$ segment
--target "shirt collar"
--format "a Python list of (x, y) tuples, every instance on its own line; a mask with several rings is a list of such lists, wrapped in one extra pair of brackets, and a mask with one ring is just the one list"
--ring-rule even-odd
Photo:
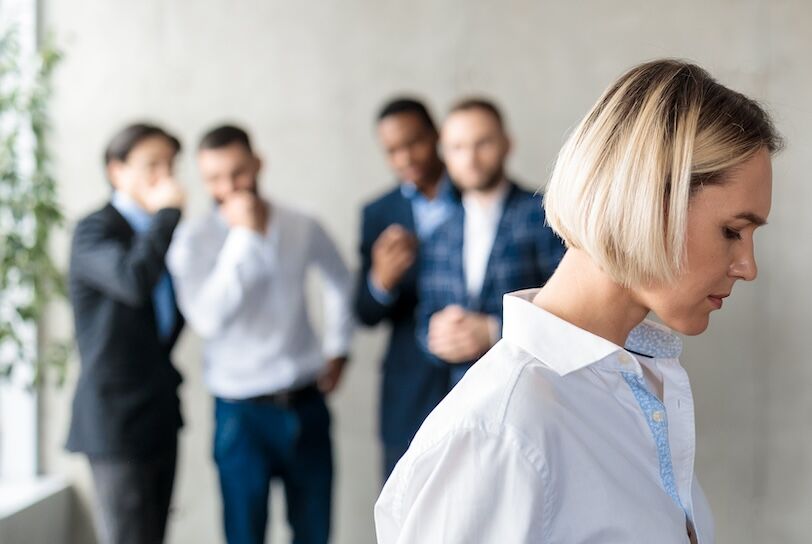
[(682, 349), (682, 340), (665, 326), (646, 320), (632, 330), (627, 340), (625, 349), (605, 339), (578, 327), (540, 308), (531, 302), (539, 289), (530, 289), (504, 295), (503, 337), (529, 353), (562, 376), (600, 362), (602, 366), (615, 370), (630, 371), (642, 376), (640, 365), (631, 352), (658, 359), (678, 359)]
[(118, 191), (114, 191), (111, 198), (111, 204), (124, 218), (135, 232), (142, 232), (148, 229), (152, 219), (152, 215), (145, 210), (133, 199), (124, 193)]
[[(439, 181), (435, 198), (432, 200), (446, 200), (450, 199), (451, 191), (451, 181), (447, 171), (444, 171)], [(426, 200), (424, 195), (418, 189), (412, 181), (405, 180), (400, 182), (400, 189), (402, 196), (408, 200), (412, 201), (417, 198), (422, 198)]]
[(494, 221), (498, 221), (502, 214), (503, 209), (512, 185), (509, 181), (503, 180), (497, 188), (492, 200), (484, 206), (469, 193), (462, 194), (462, 203), (467, 213), (473, 213), (479, 216), (488, 218)]
[(400, 185), (400, 189), (402, 196), (408, 200), (412, 200), (413, 199), (420, 194), (416, 186), (413, 182), (409, 181), (402, 181)]

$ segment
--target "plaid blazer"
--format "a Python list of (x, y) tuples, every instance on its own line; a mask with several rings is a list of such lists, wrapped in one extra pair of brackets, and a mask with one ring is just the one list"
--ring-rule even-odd
[(361, 270), (359, 274), (355, 302), (356, 315), (360, 323), (370, 327), (385, 324), (389, 329), (389, 337), (382, 365), (379, 405), (379, 432), (385, 446), (405, 449), (426, 417), (446, 395), (450, 386), (448, 368), (435, 364), (418, 344), (416, 338), (416, 309), (418, 304), (417, 281), (419, 266), (414, 264), (406, 273), (394, 291), (394, 298), (391, 304), (383, 305), (370, 292), (368, 280), (372, 265), (372, 246), (383, 231), (392, 224), (398, 224), (415, 234), (415, 224), (411, 203), (403, 194), (400, 187), (396, 187), (364, 207), (362, 218), (361, 247)]
[[(450, 305), (456, 304), (470, 311), (488, 314), (497, 318), (501, 324), (503, 295), (510, 292), (543, 285), (554, 271), (564, 254), (564, 244), (545, 223), (541, 196), (530, 192), (511, 182), (487, 266), (482, 288), (478, 296), (470, 296), (466, 288), (463, 264), (464, 222), (465, 214), (462, 206), (421, 246), (420, 271), (418, 278), (419, 299), (417, 332), (420, 345), (427, 351), (428, 324), (432, 315)], [(452, 383), (456, 384), (474, 361), (468, 363), (451, 365)], [(447, 365), (444, 361), (431, 354), (432, 359), (436, 364)]]

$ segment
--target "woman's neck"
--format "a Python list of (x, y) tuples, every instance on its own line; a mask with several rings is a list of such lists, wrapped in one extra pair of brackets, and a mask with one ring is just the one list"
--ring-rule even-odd
[(632, 329), (641, 323), (649, 313), (649, 309), (634, 299), (632, 291), (615, 282), (604, 272), (581, 250), (569, 249), (565, 255), (555, 273), (535, 297), (533, 303), (556, 316), (578, 327), (610, 341), (622, 347)]

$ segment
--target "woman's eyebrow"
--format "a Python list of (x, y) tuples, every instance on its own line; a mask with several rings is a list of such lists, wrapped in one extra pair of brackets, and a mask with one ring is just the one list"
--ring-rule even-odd
[(758, 226), (762, 226), (767, 224), (767, 220), (764, 218), (754, 213), (750, 212), (743, 212), (736, 215), (733, 219), (743, 219), (748, 221)]

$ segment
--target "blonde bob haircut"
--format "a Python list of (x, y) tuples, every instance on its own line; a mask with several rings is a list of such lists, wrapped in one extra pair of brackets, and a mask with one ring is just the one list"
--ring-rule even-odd
[(691, 195), (704, 185), (725, 183), (726, 173), (765, 147), (772, 154), (781, 148), (781, 141), (768, 114), (754, 101), (718, 83), (703, 68), (678, 60), (657, 60), (632, 68), (609, 87), (567, 140), (560, 152), (545, 195), (545, 210), (548, 223), (564, 240), (568, 247), (582, 249), (603, 270), (625, 287), (673, 281), (684, 268), (688, 208)]

